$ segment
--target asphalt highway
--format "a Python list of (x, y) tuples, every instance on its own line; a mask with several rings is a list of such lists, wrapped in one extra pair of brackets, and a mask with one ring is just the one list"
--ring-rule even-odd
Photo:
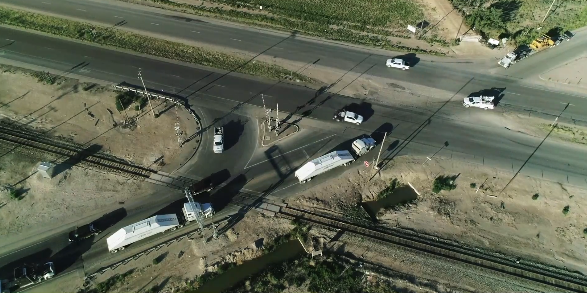
[[(269, 194), (282, 197), (286, 191), (298, 191), (340, 175), (345, 169), (339, 168), (304, 185), (298, 185), (291, 173), (305, 162), (329, 151), (347, 147), (350, 141), (360, 135), (391, 131), (381, 156), (385, 162), (397, 154), (413, 154), (430, 156), (440, 150), (445, 141), (450, 144), (436, 155), (457, 158), (480, 164), (515, 171), (525, 164), (521, 174), (576, 185), (586, 185), (587, 167), (584, 148), (574, 145), (557, 143), (547, 140), (532, 154), (543, 139), (508, 129), (499, 123), (499, 107), (495, 112), (463, 108), (461, 104), (462, 92), (466, 95), (475, 78), (455, 89), (456, 97), (449, 101), (438, 100), (428, 106), (404, 108), (374, 104), (336, 95), (321, 94), (316, 97), (315, 90), (282, 83), (274, 83), (233, 74), (228, 75), (174, 62), (170, 62), (4, 28), (0, 28), (0, 34), (7, 39), (0, 42), (0, 60), (17, 61), (60, 71), (65, 75), (72, 74), (118, 83), (123, 82), (138, 85), (137, 70), (141, 68), (147, 87), (187, 97), (189, 103), (205, 115), (204, 126), (222, 125), (238, 136), (229, 146), (225, 154), (212, 154), (211, 149), (204, 147), (198, 155), (199, 163), (188, 170), (188, 176), (203, 177), (226, 169), (231, 174), (225, 185), (211, 194), (214, 200), (226, 194), (235, 198), (245, 187), (252, 195)], [(255, 120), (247, 111), (258, 113), (262, 108), (261, 93), (269, 107), (278, 103), (281, 114), (296, 113), (287, 120), (298, 123), (302, 129), (300, 133), (269, 148), (258, 148), (256, 141), (259, 135)], [(182, 194), (176, 194), (171, 198), (162, 198), (160, 203), (127, 212), (128, 216), (99, 237), (105, 237), (117, 229), (159, 212), (162, 206), (182, 198)], [(101, 239), (87, 251), (83, 247), (72, 251), (82, 251), (84, 255), (84, 266), (98, 267), (103, 263), (124, 257), (125, 253), (115, 256), (106, 257), (105, 240)], [(27, 255), (50, 248), (53, 253), (64, 250), (63, 235), (57, 235), (35, 246), (17, 252), (0, 261), (12, 263)], [(359, 107), (367, 120), (359, 126), (332, 120), (334, 111), (352, 103), (362, 103)], [(69, 250), (64, 258), (69, 260), (71, 269), (78, 268), (77, 258)], [(372, 152), (355, 163), (354, 167), (361, 167), (362, 161), (372, 162), (377, 152)], [(561, 112), (564, 106), (559, 101), (552, 101), (553, 111)], [(212, 144), (208, 130), (202, 141), (204, 146)], [(235, 207), (220, 208), (221, 213), (229, 213)]]
[[(561, 109), (561, 103), (570, 103), (576, 106), (566, 110), (563, 116), (587, 123), (587, 112), (580, 110), (587, 106), (584, 94), (553, 92), (541, 87), (521, 82), (525, 78), (540, 73), (535, 69), (545, 70), (563, 62), (587, 46), (587, 39), (578, 34), (571, 42), (565, 42), (560, 46), (532, 57), (540, 63), (533, 62), (530, 58), (506, 71), (494, 62), (447, 60), (424, 56), (410, 71), (404, 72), (386, 68), (384, 64), (389, 54), (368, 53), (358, 47), (338, 45), (326, 42), (318, 42), (308, 39), (239, 26), (220, 24), (216, 22), (201, 20), (194, 17), (186, 17), (174, 12), (128, 4), (115, 1), (93, 0), (38, 1), (34, 0), (0, 0), (3, 3), (110, 25), (125, 21), (124, 27), (135, 30), (149, 32), (172, 37), (176, 39), (191, 40), (218, 46), (246, 51), (256, 54), (261, 53), (307, 64), (318, 61), (316, 64), (328, 67), (413, 83), (451, 92), (461, 91), (467, 94), (484, 89), (495, 88), (506, 89), (502, 104), (520, 111), (534, 111), (551, 115), (558, 115)], [(550, 58), (538, 57), (543, 54), (549, 54)], [(413, 63), (421, 58), (415, 57)]]

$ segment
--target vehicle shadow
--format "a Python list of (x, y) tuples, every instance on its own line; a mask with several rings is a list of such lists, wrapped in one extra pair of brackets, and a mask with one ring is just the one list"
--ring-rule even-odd
[(364, 102), (360, 103), (362, 104), (352, 103), (345, 107), (345, 110), (356, 113), (362, 116), (363, 116), (363, 123), (366, 122), (373, 116), (374, 112), (373, 108), (371, 103)]
[(103, 231), (113, 226), (122, 220), (127, 216), (127, 212), (125, 208), (120, 208), (115, 210), (104, 215), (94, 222), (96, 226), (96, 228), (102, 231)]
[(62, 249), (49, 259), (54, 263), (55, 269), (55, 273), (59, 274), (76, 265), (76, 263), (80, 263), (80, 267), (82, 260), (81, 258), (83, 254), (90, 250), (92, 246), (96, 236), (93, 236), (78, 242), (72, 243)]
[(47, 262), (50, 258), (53, 252), (49, 247), (45, 249), (6, 264), (2, 265), (0, 268), (0, 280), (8, 279), (12, 279), (14, 276), (14, 269), (23, 266), (24, 264), (28, 264), (32, 263), (41, 264)]
[(239, 119), (238, 121), (232, 120), (230, 121), (223, 126), (224, 132), (224, 150), (226, 151), (230, 149), (237, 144), (240, 138), (244, 131), (245, 126), (248, 121), (243, 121)]
[(210, 197), (210, 201), (216, 212), (217, 212), (223, 209), (232, 202), (235, 197), (239, 194), (241, 189), (245, 186), (248, 181), (245, 174), (240, 174), (224, 186), (216, 190)]
[(394, 128), (393, 124), (386, 122), (380, 126), (375, 130), (372, 132), (371, 137), (379, 144), (382, 142), (385, 136), (385, 133), (389, 134), (388, 135), (392, 132)]
[(420, 62), (420, 58), (414, 53), (409, 53), (407, 54), (401, 55), (393, 57), (394, 58), (398, 58), (402, 59), (406, 62), (407, 62), (410, 67), (414, 67)]

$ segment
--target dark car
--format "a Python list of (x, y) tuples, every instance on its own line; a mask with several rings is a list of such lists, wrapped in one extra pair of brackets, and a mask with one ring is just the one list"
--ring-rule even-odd
[(76, 227), (73, 231), (69, 232), (69, 241), (72, 242), (76, 242), (88, 238), (92, 236), (98, 235), (101, 231), (96, 228), (93, 222), (89, 224), (78, 227)]
[(208, 177), (203, 179), (191, 185), (189, 188), (193, 196), (204, 192), (208, 192), (212, 190), (214, 186), (211, 176)]

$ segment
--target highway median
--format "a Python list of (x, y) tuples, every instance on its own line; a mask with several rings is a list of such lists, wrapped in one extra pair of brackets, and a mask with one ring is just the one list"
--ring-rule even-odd
[(234, 56), (230, 54), (205, 49), (181, 43), (165, 40), (125, 31), (111, 27), (101, 26), (35, 13), (0, 7), (0, 24), (41, 32), (91, 43), (129, 50), (139, 53), (191, 63), (214, 68), (273, 79), (309, 83), (315, 83), (313, 79), (301, 74), (296, 73), (276, 65), (254, 60), (250, 60)]

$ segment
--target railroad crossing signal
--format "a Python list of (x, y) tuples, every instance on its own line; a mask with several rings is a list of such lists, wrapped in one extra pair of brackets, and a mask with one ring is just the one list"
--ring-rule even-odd
[(364, 161), (364, 165), (367, 167), (369, 167), (369, 165), (370, 165), (368, 161)]

